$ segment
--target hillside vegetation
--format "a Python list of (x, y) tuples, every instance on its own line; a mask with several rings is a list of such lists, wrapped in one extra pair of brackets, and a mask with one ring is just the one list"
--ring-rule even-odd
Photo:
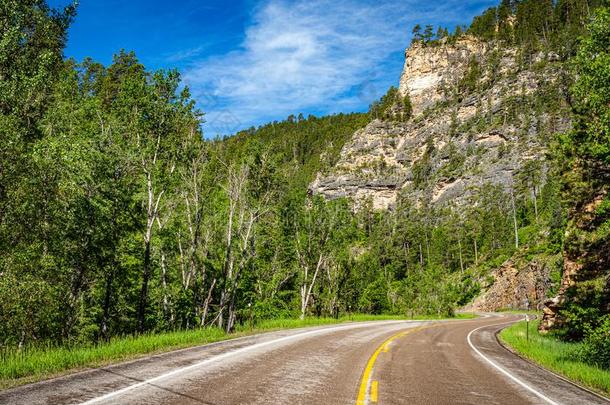
[[(556, 78), (533, 90), (505, 96), (497, 113), (489, 113), (483, 100), (477, 100), (474, 118), (461, 122), (439, 113), (494, 88), (494, 51), (481, 61), (473, 60), (455, 87), (447, 88), (447, 99), (416, 116), (411, 100), (392, 89), (365, 114), (340, 114), (326, 117), (294, 116), (221, 139), (205, 140), (201, 129), (206, 115), (199, 111), (176, 71), (149, 71), (133, 53), (120, 51), (108, 67), (89, 59), (79, 62), (62, 59), (68, 26), (76, 15), (74, 6), (56, 12), (39, 0), (2, 3), (0, 54), (0, 347), (8, 353), (28, 347), (88, 344), (128, 335), (214, 326), (229, 333), (247, 322), (267, 319), (314, 316), (337, 317), (351, 313), (451, 316), (458, 307), (467, 304), (489, 283), (488, 274), (514, 255), (546, 258), (558, 290), (563, 257), (580, 258), (588, 251), (581, 283), (571, 284), (563, 334), (573, 339), (606, 337), (600, 318), (608, 312), (608, 238), (608, 82), (608, 9), (595, 0), (504, 1), (456, 32), (416, 30), (417, 47), (440, 47), (474, 37), (497, 50), (517, 49), (511, 60), (519, 70), (543, 79), (550, 68)], [(430, 138), (421, 159), (415, 162), (411, 187), (399, 196), (392, 211), (378, 210), (366, 202), (355, 209), (351, 198), (326, 199), (307, 190), (320, 173), (330, 173), (355, 132), (372, 122), (411, 126), (436, 117), (452, 124), (452, 135), (467, 137), (513, 122), (524, 154), (532, 141), (549, 153), (515, 175), (512, 189), (487, 183), (470, 192), (467, 205), (414, 203), (410, 193), (426, 194), (426, 188), (439, 178), (456, 179), (463, 175), (466, 162), (479, 162), (486, 149), (437, 148)], [(575, 128), (559, 136), (554, 124), (568, 115)], [(367, 164), (366, 171), (377, 173), (387, 168), (382, 160)], [(501, 77), (514, 85), (519, 76)], [(574, 231), (564, 240), (565, 226)], [(540, 124), (531, 132), (532, 119)]]

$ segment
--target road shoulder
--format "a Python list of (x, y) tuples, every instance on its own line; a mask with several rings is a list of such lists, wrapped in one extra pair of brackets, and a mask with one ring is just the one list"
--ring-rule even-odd
[(505, 378), (510, 380), (536, 396), (541, 403), (552, 404), (569, 404), (580, 405), (584, 403), (591, 404), (609, 404), (609, 400), (595, 393), (581, 387), (566, 379), (519, 356), (508, 349), (501, 343), (497, 336), (500, 331), (510, 324), (505, 323), (480, 327), (471, 331), (470, 340), (481, 360), (488, 367), (495, 368), (497, 372), (503, 374)]

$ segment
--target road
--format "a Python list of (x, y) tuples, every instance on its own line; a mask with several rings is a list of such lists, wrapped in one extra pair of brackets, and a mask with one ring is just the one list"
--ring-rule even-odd
[(610, 402), (578, 387), (515, 356), (500, 345), (495, 338), (495, 332), (519, 318), (514, 315), (495, 315), (473, 320), (433, 322), (409, 321), (386, 321), (348, 324), (274, 332), (182, 350), (74, 374), (1, 392), (0, 404), (207, 404), (211, 405), (234, 404), (479, 404), (606, 404)]

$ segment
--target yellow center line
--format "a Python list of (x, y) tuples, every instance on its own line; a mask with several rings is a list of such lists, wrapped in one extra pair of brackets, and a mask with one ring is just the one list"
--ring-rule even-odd
[[(358, 405), (365, 405), (370, 379), (374, 365), (380, 353), (395, 339), (416, 331), (429, 327), (429, 325), (420, 327), (414, 328), (400, 332), (392, 336), (382, 343), (373, 354), (366, 365), (361, 381), (359, 392), (356, 403)], [(371, 385), (371, 401), (376, 403), (378, 392), (377, 394), (378, 384), (376, 380)], [(373, 393), (375, 396), (375, 400), (373, 401)]]
[(373, 380), (371, 384), (370, 398), (371, 402), (376, 403), (378, 402), (378, 382), (377, 380)]
[[(378, 347), (369, 360), (366, 366), (362, 376), (358, 395), (356, 405), (366, 405), (367, 393), (370, 394), (370, 398), (371, 402), (377, 402), (378, 398), (378, 380), (371, 381), (371, 376), (376, 360), (381, 352), (388, 352), (390, 345), (395, 339), (420, 330), (445, 325), (447, 322), (440, 322), (438, 323), (433, 323), (418, 327), (409, 329), (398, 333), (392, 336), (385, 341)], [(481, 319), (472, 319), (464, 321), (465, 322), (475, 321)], [(369, 390), (369, 384), (370, 386), (370, 393)]]

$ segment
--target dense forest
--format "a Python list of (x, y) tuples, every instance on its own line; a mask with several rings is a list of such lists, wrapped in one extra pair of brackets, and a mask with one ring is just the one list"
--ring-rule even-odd
[[(76, 6), (54, 11), (42, 0), (3, 1), (0, 7), (0, 111), (0, 347), (12, 347), (48, 343), (86, 343), (134, 333), (214, 326), (230, 331), (245, 320), (280, 317), (335, 316), (350, 312), (449, 315), (480, 293), (480, 280), (512, 255), (528, 256), (543, 251), (556, 259), (556, 278), (560, 278), (562, 252), (596, 248), (588, 278), (566, 310), (565, 335), (576, 340), (600, 325), (608, 327), (608, 268), (610, 205), (607, 194), (610, 159), (609, 65), (610, 15), (600, 0), (506, 1), (475, 18), (471, 26), (452, 31), (415, 28), (413, 39), (431, 47), (466, 34), (520, 49), (524, 61), (535, 52), (557, 54), (566, 67), (565, 81), (553, 93), (516, 101), (515, 108), (535, 108), (538, 103), (557, 103), (557, 111), (569, 110), (574, 117), (574, 130), (548, 139), (554, 165), (542, 182), (541, 168), (534, 163), (519, 174), (511, 194), (495, 186), (482, 186), (467, 209), (401, 204), (389, 212), (379, 212), (366, 205), (355, 211), (347, 198), (330, 201), (308, 194), (308, 186), (317, 174), (330, 168), (353, 133), (374, 118), (411, 119), (411, 101), (396, 96), (396, 88), (371, 106), (370, 112), (320, 117), (297, 115), (221, 139), (206, 140), (201, 128), (205, 120), (176, 71), (149, 71), (133, 53), (120, 51), (108, 67), (89, 59), (79, 62), (62, 58), (68, 27), (76, 15)], [(595, 198), (603, 200), (583, 225), (576, 215)], [(416, 177), (424, 182), (428, 172), (424, 158)]]

